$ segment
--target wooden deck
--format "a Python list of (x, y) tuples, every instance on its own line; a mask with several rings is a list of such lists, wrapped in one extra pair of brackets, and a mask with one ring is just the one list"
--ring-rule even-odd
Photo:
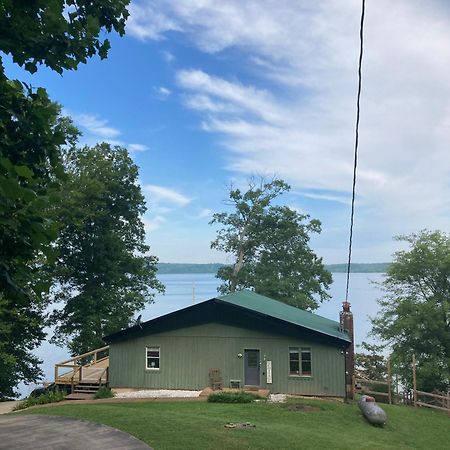
[(97, 389), (103, 385), (109, 384), (109, 346), (106, 346), (74, 357), (55, 365), (55, 377), (54, 381), (56, 385), (71, 386), (71, 393), (75, 392), (80, 389), (82, 385), (97, 386)]

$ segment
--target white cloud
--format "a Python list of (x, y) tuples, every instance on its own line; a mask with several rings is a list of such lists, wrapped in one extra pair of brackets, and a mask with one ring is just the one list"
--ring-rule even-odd
[[(272, 123), (280, 122), (282, 111), (280, 111), (271, 94), (266, 91), (237, 83), (232, 83), (221, 78), (212, 76), (200, 70), (182, 70), (177, 73), (177, 80), (181, 87), (202, 94), (193, 96), (193, 103), (195, 109), (201, 109), (203, 103), (205, 110), (214, 110), (218, 111), (226, 109), (234, 111), (238, 110), (248, 112), (262, 119)], [(223, 104), (215, 102), (212, 98), (221, 99), (233, 107), (224, 108)]]
[(147, 146), (139, 143), (132, 143), (128, 144), (122, 139), (117, 138), (123, 134), (120, 130), (110, 125), (108, 120), (100, 117), (99, 115), (87, 113), (72, 113), (67, 110), (63, 110), (63, 114), (66, 115), (71, 116), (76, 126), (80, 128), (83, 134), (83, 135), (79, 142), (83, 145), (94, 145), (100, 142), (107, 142), (112, 145), (123, 146), (127, 148), (132, 153), (143, 152), (149, 149)]
[(166, 221), (166, 219), (162, 216), (159, 215), (153, 218), (143, 217), (144, 228), (147, 233), (153, 232), (154, 231), (160, 228)]
[(178, 206), (184, 206), (190, 203), (192, 199), (170, 188), (154, 185), (149, 184), (143, 186), (143, 190), (151, 195), (151, 199), (157, 202), (166, 201), (174, 204)]
[(212, 216), (213, 212), (211, 209), (205, 208), (201, 210), (198, 215), (198, 218), (202, 219), (203, 218), (208, 218)]
[(154, 2), (149, 2), (143, 6), (133, 1), (129, 8), (130, 15), (127, 22), (127, 34), (135, 37), (141, 40), (153, 39), (154, 40), (163, 40), (163, 33), (170, 30), (174, 31), (179, 29), (177, 23), (162, 12), (157, 6), (152, 4)]
[(304, 192), (300, 194), (302, 197), (329, 202), (342, 203), (340, 204), (349, 205), (351, 204), (351, 199), (349, 195), (345, 198), (340, 196), (334, 195), (320, 194), (314, 193)]
[(128, 144), (127, 147), (131, 152), (143, 152), (147, 150), (148, 150), (148, 146), (142, 144), (138, 144), (134, 143), (132, 144)]
[(169, 64), (175, 60), (175, 56), (169, 51), (166, 50), (161, 52), (163, 57), (165, 61)]
[(157, 87), (155, 87), (153, 88), (157, 96), (160, 100), (167, 100), (170, 95), (171, 95), (171, 91), (168, 88), (161, 86)]
[(121, 132), (117, 129), (108, 125), (108, 121), (99, 117), (100, 116), (89, 114), (84, 113), (80, 114), (73, 114), (72, 117), (75, 123), (85, 129), (88, 133), (103, 139), (113, 139), (121, 135)]
[[(228, 151), (228, 169), (243, 174), (271, 172), (288, 180), (296, 190), (313, 189), (316, 199), (338, 201), (342, 197), (333, 193), (349, 193), (351, 187), (356, 91), (360, 0), (325, 0), (320, 2), (281, 0), (229, 0), (222, 2), (211, 0), (155, 0), (140, 3), (131, 10), (130, 32), (141, 39), (163, 39), (167, 31), (180, 33), (199, 49), (213, 55), (228, 49), (241, 53), (242, 66), (247, 74), (245, 83), (234, 76), (210, 73), (198, 67), (181, 70), (176, 74), (177, 84), (185, 90), (184, 105), (201, 113), (201, 123), (204, 130), (218, 135)], [(363, 236), (378, 236), (378, 242), (366, 246), (364, 258), (376, 259), (381, 240), (387, 242), (392, 234), (426, 227), (447, 229), (450, 218), (450, 207), (447, 200), (450, 195), (450, 155), (448, 151), (450, 114), (450, 13), (444, 2), (412, 0), (381, 0), (367, 4), (360, 145), (357, 191), (358, 195), (357, 224)]]

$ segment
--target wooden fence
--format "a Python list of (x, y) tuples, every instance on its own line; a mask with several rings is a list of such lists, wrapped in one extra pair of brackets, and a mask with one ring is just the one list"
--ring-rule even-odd
[(414, 406), (419, 406), (446, 411), (450, 414), (450, 396), (443, 393), (435, 394), (437, 393), (429, 393), (421, 391), (416, 390), (414, 398)]
[[(382, 402), (391, 404), (393, 401), (392, 390), (392, 386), (391, 379), (385, 380), (373, 380), (362, 378), (355, 378), (355, 384), (356, 390), (363, 394), (374, 396), (379, 401), (381, 400)], [(386, 386), (385, 390), (376, 390), (376, 386)]]
[(415, 407), (419, 406), (446, 411), (450, 416), (450, 397), (449, 393), (430, 393), (422, 391), (417, 390), (416, 363), (416, 358), (414, 353), (412, 359), (413, 383), (413, 403)]
[(375, 397), (377, 401), (388, 403), (408, 405), (416, 407), (425, 407), (445, 411), (450, 415), (450, 393), (440, 392), (436, 391), (432, 392), (417, 391), (416, 362), (415, 354), (413, 355), (412, 360), (413, 390), (403, 390), (405, 391), (399, 393), (397, 387), (394, 392), (392, 388), (392, 378), (391, 373), (390, 360), (387, 361), (387, 380), (371, 380), (360, 376), (354, 380), (355, 391), (364, 394), (370, 395)]

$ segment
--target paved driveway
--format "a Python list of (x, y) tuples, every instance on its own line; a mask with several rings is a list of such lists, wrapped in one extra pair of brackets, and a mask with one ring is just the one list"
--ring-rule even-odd
[(26, 415), (16, 415), (0, 416), (0, 449), (17, 450), (117, 450), (152, 450), (148, 445), (128, 434), (107, 426), (62, 416)]

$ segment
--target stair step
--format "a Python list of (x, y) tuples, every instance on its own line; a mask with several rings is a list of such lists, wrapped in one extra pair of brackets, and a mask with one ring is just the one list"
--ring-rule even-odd
[(89, 400), (94, 398), (94, 394), (80, 393), (72, 393), (74, 394), (70, 394), (65, 397), (66, 400)]

